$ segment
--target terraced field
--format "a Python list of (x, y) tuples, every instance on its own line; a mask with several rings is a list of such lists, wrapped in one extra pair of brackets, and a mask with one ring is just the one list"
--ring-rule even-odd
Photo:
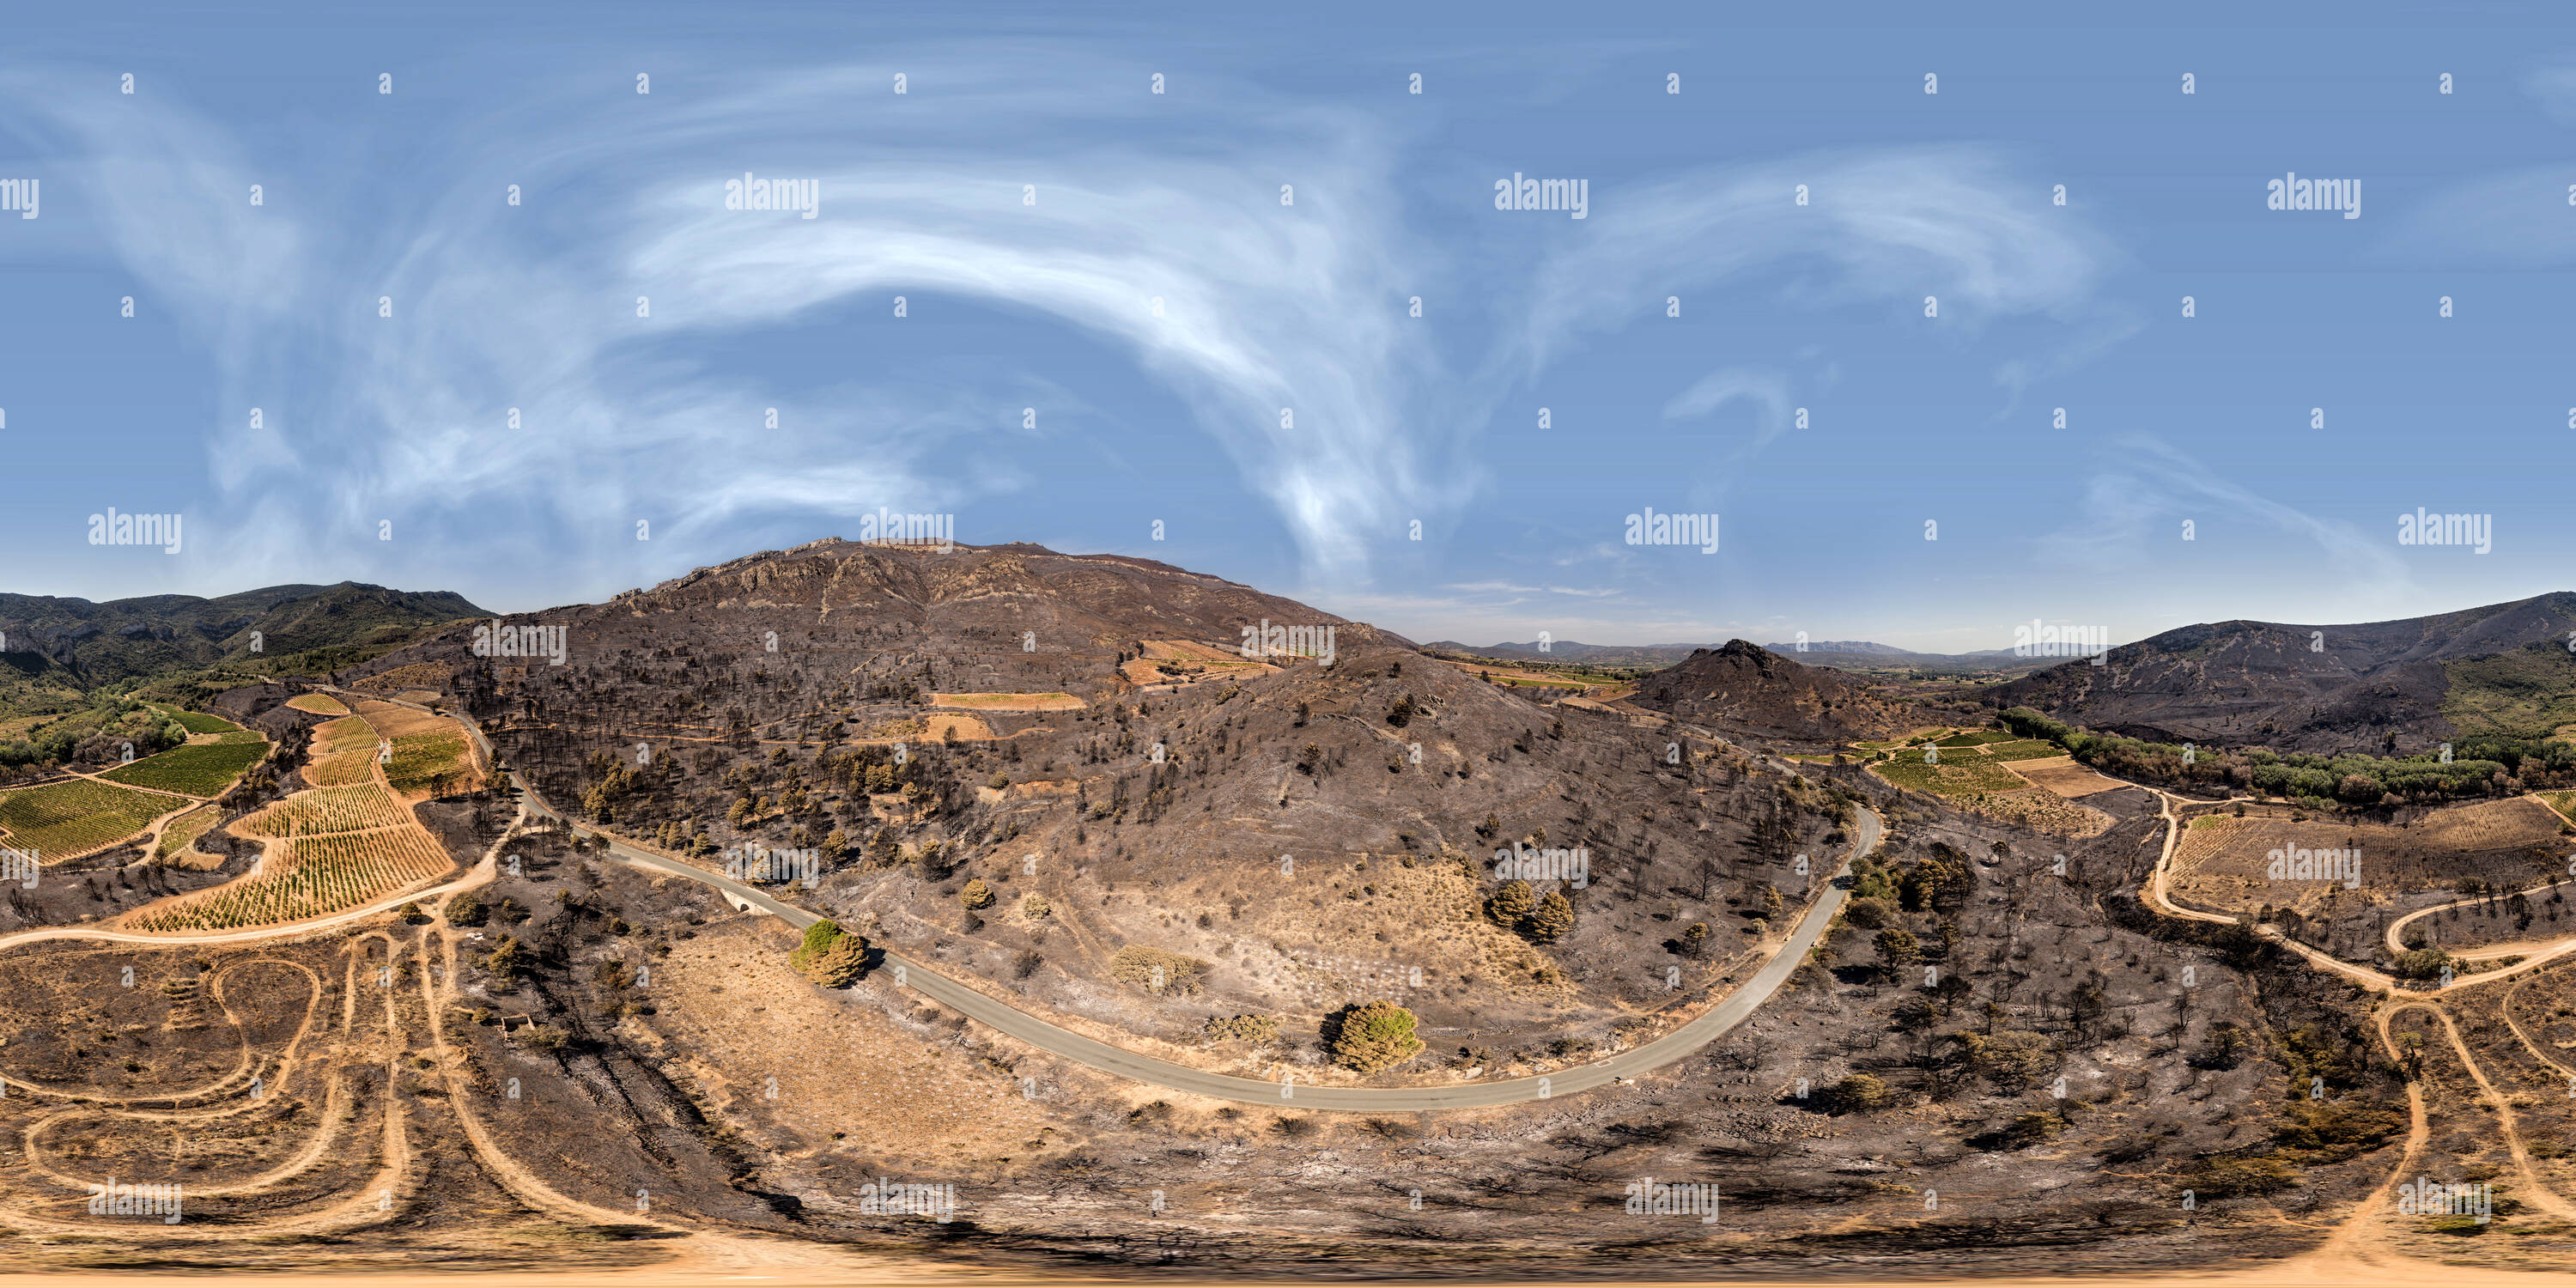
[(452, 733), (403, 735), (394, 739), (393, 757), (386, 767), (387, 777), (397, 791), (408, 793), (444, 794), (462, 787), (473, 777), (471, 754), (463, 735)]
[(252, 765), (263, 759), (269, 750), (264, 739), (247, 742), (220, 742), (187, 745), (127, 765), (100, 776), (118, 783), (200, 797), (213, 797), (231, 786)]
[(8, 830), (10, 847), (36, 850), (47, 863), (91, 852), (144, 831), (154, 819), (186, 804), (173, 796), (130, 790), (89, 779), (76, 779), (0, 794), (0, 827)]
[(289, 838), (397, 827), (410, 822), (407, 812), (377, 785), (368, 783), (358, 785), (322, 788), (300, 792), (249, 817), (235, 826), (238, 834), (268, 838)]
[(362, 719), (353, 715), (318, 726), (302, 773), (305, 780), (316, 787), (335, 787), (371, 783), (374, 779), (373, 762), (376, 754), (377, 740), (371, 727)]
[(443, 848), (415, 823), (396, 827), (272, 842), (262, 868), (255, 874), (215, 888), (148, 906), (126, 917), (128, 928), (151, 932), (206, 931), (285, 922), (329, 915), (446, 874), (455, 866)]
[(348, 708), (337, 699), (326, 694), (306, 693), (289, 699), (285, 706), (312, 714), (327, 716), (345, 716), (351, 714)]
[(385, 767), (386, 777), (398, 792), (406, 794), (439, 795), (469, 787), (477, 775), (470, 747), (463, 733), (449, 720), (401, 706), (375, 701), (360, 701), (357, 713), (377, 737), (392, 742), (392, 757)]
[(1918, 755), (1902, 755), (1873, 767), (1876, 773), (1894, 784), (1947, 797), (1981, 793), (2001, 793), (2027, 789), (2028, 784), (1998, 762), (1970, 754), (1945, 755), (1938, 764), (1924, 764)]
[(388, 777), (407, 772), (425, 780), (471, 768), (462, 733), (445, 719), (379, 703), (361, 702), (361, 712), (318, 726), (304, 777), (314, 784), (234, 824), (234, 835), (264, 841), (263, 860), (250, 875), (221, 886), (149, 905), (125, 917), (127, 928), (149, 932), (225, 930), (315, 918), (354, 908), (450, 873), (455, 864), (445, 849), (377, 779), (380, 733), (395, 745)]
[(154, 705), (151, 709), (178, 722), (191, 734), (220, 734), (239, 730), (240, 726), (216, 716), (182, 710), (178, 708)]
[(155, 860), (165, 860), (186, 850), (219, 820), (223, 811), (221, 806), (209, 804), (171, 821), (165, 828), (155, 850)]

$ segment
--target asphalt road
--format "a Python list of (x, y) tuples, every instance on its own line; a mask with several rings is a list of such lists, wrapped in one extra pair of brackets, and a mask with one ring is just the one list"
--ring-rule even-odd
[[(1354, 1112), (1412, 1112), (1497, 1106), (1577, 1093), (1638, 1076), (1684, 1058), (1725, 1034), (1766, 1002), (1808, 956), (1847, 897), (1847, 889), (1830, 880), (1777, 953), (1747, 981), (1710, 1010), (1663, 1037), (1607, 1060), (1538, 1077), (1427, 1087), (1381, 1088), (1314, 1086), (1231, 1077), (1158, 1060), (1064, 1029), (970, 988), (889, 950), (884, 952), (874, 977), (911, 989), (982, 1024), (1032, 1046), (1132, 1080), (1177, 1091), (1247, 1103)], [(780, 902), (754, 886), (602, 836), (611, 854), (627, 864), (698, 881), (802, 929), (821, 919), (817, 914)], [(1882, 820), (1861, 807), (1850, 856), (1855, 858), (1875, 847), (1882, 833)], [(562, 819), (512, 773), (530, 814)], [(490, 757), (490, 744), (470, 722), (459, 720)]]

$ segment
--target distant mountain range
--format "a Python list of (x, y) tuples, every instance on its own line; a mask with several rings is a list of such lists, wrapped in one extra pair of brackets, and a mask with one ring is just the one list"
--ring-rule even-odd
[(453, 592), (411, 592), (352, 582), (333, 585), (281, 585), (214, 598), (170, 594), (108, 601), (0, 593), (0, 702), (37, 693), (81, 693), (116, 681), (217, 664), (258, 655), (273, 659), (312, 649), (402, 641), (421, 628), (489, 614)]
[(2007, 683), (1985, 696), (2001, 706), (2026, 705), (2073, 724), (2160, 741), (2259, 744), (2300, 751), (2422, 752), (2446, 741), (2476, 733), (2544, 734), (2576, 727), (2576, 592), (2554, 592), (2527, 599), (2423, 617), (2350, 625), (2302, 625), (2238, 620), (2184, 627), (2109, 650), (2104, 666), (2068, 662)]
[[(1954, 655), (1920, 653), (1870, 641), (1810, 641), (1803, 646), (1786, 642), (1760, 646), (1805, 665), (1856, 671), (1920, 671), (1933, 674), (2018, 673), (2049, 665), (2050, 659), (2019, 658), (2008, 647)], [(1722, 646), (1702, 644), (1594, 645), (1570, 641), (1551, 641), (1543, 653), (1537, 642), (1472, 646), (1452, 641), (1439, 641), (1423, 646), (1424, 650), (1473, 656), (1609, 666), (1661, 668), (1679, 664), (1698, 652), (1713, 651)]]

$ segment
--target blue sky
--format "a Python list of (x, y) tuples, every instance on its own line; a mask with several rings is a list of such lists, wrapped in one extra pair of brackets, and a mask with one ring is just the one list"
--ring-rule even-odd
[[(1943, 652), (2004, 646), (2033, 617), (2133, 638), (2195, 620), (2375, 621), (2575, 587), (2567, 490), (2575, 427), (2576, 27), (2562, 7), (2159, 6), (2156, 26), (2100, 25), (2047, 8), (1335, 7), (1140, 18), (1132, 6), (954, 7), (903, 20), (840, 6), (633, 6), (443, 7), (434, 19), (295, 5), (19, 18), (0, 60), (0, 178), (39, 181), (38, 217), (0, 210), (0, 589), (98, 598), (348, 579), (459, 593), (513, 612), (606, 595), (749, 552), (840, 534), (877, 509), (953, 513), (958, 538), (1142, 555), (1243, 581), (1420, 638), (1647, 642), (1863, 638)], [(2491, 550), (2400, 544), (2397, 516), (2416, 510), (2491, 516)], [(1647, 510), (1720, 515), (1720, 549), (1626, 543), (1627, 517)], [(2361, 216), (2265, 208), (2267, 179), (2358, 180)], [(90, 515), (179, 513), (182, 551), (89, 543)], [(1584, 180), (1586, 213), (1495, 209), (1495, 182), (1514, 175)], [(814, 180), (817, 215), (725, 209), (725, 181)]]

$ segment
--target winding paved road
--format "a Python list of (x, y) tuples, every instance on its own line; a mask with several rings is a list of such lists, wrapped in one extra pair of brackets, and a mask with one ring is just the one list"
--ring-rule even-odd
[[(1443, 1086), (1391, 1088), (1313, 1086), (1232, 1077), (1162, 1061), (1065, 1029), (959, 983), (889, 949), (874, 973), (1026, 1044), (1121, 1077), (1177, 1091), (1242, 1102), (1355, 1112), (1399, 1112), (1490, 1107), (1580, 1092), (1644, 1074), (1686, 1057), (1729, 1031), (1766, 1002), (1808, 956), (1848, 896), (1845, 888), (1830, 879), (1777, 952), (1747, 982), (1706, 1012), (1665, 1036), (1604, 1061), (1537, 1077)], [(611, 854), (627, 864), (700, 882), (801, 929), (822, 919), (815, 913), (778, 901), (754, 886), (626, 843), (601, 832)], [(1878, 844), (1884, 826), (1876, 813), (1860, 808), (1850, 856), (1865, 855)], [(528, 813), (563, 820), (512, 771), (511, 776)], [(470, 722), (459, 719), (491, 763), (499, 763), (487, 739)]]

